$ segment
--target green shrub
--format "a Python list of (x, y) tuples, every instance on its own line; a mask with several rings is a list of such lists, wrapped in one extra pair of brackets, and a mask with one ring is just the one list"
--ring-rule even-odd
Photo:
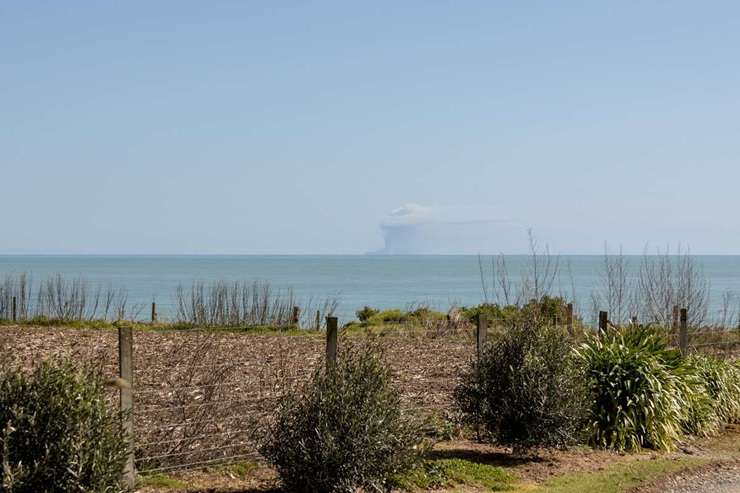
[(546, 323), (557, 321), (562, 324), (565, 320), (567, 309), (567, 303), (563, 298), (557, 297), (544, 296), (538, 300), (531, 300), (523, 305), (507, 305), (503, 306), (493, 303), (485, 303), (471, 307), (461, 307), (462, 316), (472, 322), (476, 322), (481, 314), (485, 315), (489, 321), (500, 321), (512, 323), (532, 323), (539, 321)]
[(408, 321), (409, 317), (408, 313), (398, 309), (387, 309), (379, 312), (369, 318), (366, 322), (367, 325), (380, 325), (392, 323), (404, 323)]
[(474, 323), (477, 322), (481, 314), (485, 315), (489, 321), (497, 320), (506, 318), (504, 315), (504, 311), (498, 304), (485, 303), (471, 307), (462, 307), (460, 311), (462, 316), (469, 321)]
[(515, 453), (531, 447), (563, 447), (579, 440), (587, 412), (585, 388), (580, 377), (578, 363), (573, 353), (571, 342), (562, 332), (550, 326), (527, 323), (515, 325), (485, 346), (479, 365), (476, 361), (468, 369), (455, 393), (456, 399), (466, 421), (471, 424), (484, 426), (487, 438), (500, 444), (514, 446)]
[(267, 431), (265, 442), (261, 448), (262, 453), (276, 468), (287, 490), (299, 492), (352, 492), (360, 488), (366, 491), (388, 491), (394, 485), (394, 481), (415, 464), (418, 458), (416, 447), (420, 441), (420, 430), (415, 421), (402, 414), (399, 393), (390, 386), (390, 375), (377, 348), (369, 345), (344, 353), (335, 367), (318, 370), (309, 384), (302, 389), (285, 396), (276, 412), (274, 421)]
[(689, 363), (695, 370), (696, 374), (701, 378), (719, 423), (732, 423), (740, 420), (740, 367), (725, 360), (720, 359), (713, 356), (696, 354), (690, 357)]
[(356, 311), (356, 316), (360, 322), (366, 322), (371, 318), (379, 313), (379, 310), (368, 306), (364, 306), (361, 310)]
[(103, 383), (97, 374), (76, 368), (69, 363), (44, 363), (29, 375), (17, 370), (5, 369), (0, 376), (0, 460), (2, 466), (2, 492), (117, 492), (122, 490), (120, 481), (127, 453), (118, 415), (106, 402)]
[(445, 320), (448, 314), (433, 310), (426, 306), (421, 306), (417, 308), (408, 312), (407, 314), (409, 319), (420, 322), (432, 320)]
[(586, 377), (591, 393), (592, 409), (588, 428), (591, 442), (596, 446), (620, 450), (635, 450), (645, 447), (670, 450), (690, 418), (689, 411), (692, 405), (687, 397), (692, 390), (686, 379), (686, 371), (682, 366), (679, 352), (668, 347), (666, 340), (652, 328), (640, 327), (625, 332), (609, 334), (602, 337), (592, 336), (578, 349), (577, 353), (584, 364)]

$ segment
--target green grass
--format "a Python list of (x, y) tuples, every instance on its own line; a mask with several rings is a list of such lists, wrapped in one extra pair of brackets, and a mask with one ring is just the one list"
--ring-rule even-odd
[(699, 458), (682, 458), (678, 459), (660, 458), (658, 459), (633, 461), (618, 464), (608, 467), (601, 471), (596, 471), (566, 474), (547, 481), (538, 488), (526, 490), (534, 492), (563, 493), (597, 492), (602, 493), (621, 493), (629, 491), (638, 486), (648, 484), (668, 475), (683, 470), (707, 464), (710, 460)]
[(151, 475), (139, 476), (137, 483), (137, 487), (165, 488), (170, 489), (184, 489), (189, 486), (184, 482), (170, 477), (164, 474), (155, 474)]
[(488, 491), (510, 491), (515, 488), (516, 476), (500, 467), (459, 459), (439, 459), (426, 461), (421, 467), (415, 469), (400, 481), (402, 487), (407, 490), (420, 489), (424, 490), (455, 487), (461, 485), (483, 488)]
[(220, 466), (212, 466), (207, 468), (208, 471), (228, 473), (229, 474), (243, 479), (249, 477), (252, 473), (260, 468), (259, 464), (252, 462), (242, 462), (238, 463), (228, 464)]

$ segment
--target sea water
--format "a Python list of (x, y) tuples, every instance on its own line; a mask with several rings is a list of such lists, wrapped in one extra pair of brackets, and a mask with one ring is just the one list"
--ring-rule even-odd
[[(355, 311), (365, 305), (380, 308), (405, 308), (415, 304), (425, 304), (436, 309), (445, 310), (454, 305), (475, 305), (485, 300), (479, 258), (475, 256), (401, 255), (282, 256), (258, 255), (208, 256), (7, 256), (0, 256), (0, 276), (28, 273), (37, 287), (38, 281), (57, 274), (69, 279), (82, 277), (92, 286), (122, 288), (128, 291), (128, 304), (146, 306), (155, 300), (161, 317), (172, 319), (176, 316), (176, 292), (179, 285), (189, 288), (194, 281), (265, 281), (283, 292), (292, 289), (298, 302), (312, 299), (314, 303), (326, 298), (336, 298), (339, 302), (337, 313), (341, 321), (353, 320)], [(557, 260), (559, 274), (552, 285), (552, 291), (576, 302), (577, 307), (584, 313), (591, 308), (591, 295), (601, 284), (604, 261), (603, 256), (559, 256)], [(694, 256), (695, 260), (710, 283), (710, 318), (721, 310), (723, 293), (730, 291), (740, 295), (740, 256)], [(505, 260), (511, 280), (515, 283), (531, 264), (528, 256), (507, 256)], [(490, 287), (491, 257), (482, 257), (484, 280)], [(641, 261), (640, 257), (627, 256), (628, 270), (634, 276)], [(145, 318), (147, 311), (143, 309), (141, 318)]]

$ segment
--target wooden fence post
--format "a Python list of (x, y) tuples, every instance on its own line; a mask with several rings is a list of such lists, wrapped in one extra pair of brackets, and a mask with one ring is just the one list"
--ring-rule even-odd
[(484, 350), (487, 337), (488, 324), (488, 320), (486, 314), (480, 313), (478, 317), (477, 324), (476, 338), (477, 344), (477, 360), (479, 364)]
[(338, 337), (338, 321), (337, 317), (330, 316), (326, 318), (327, 329), (326, 332), (326, 363), (328, 368), (336, 364), (337, 357)]
[(317, 310), (316, 313), (316, 319), (315, 330), (318, 331), (320, 330), (321, 326), (320, 310)]
[(122, 326), (118, 328), (119, 338), (119, 374), (121, 381), (119, 384), (119, 400), (122, 419), (122, 426), (128, 446), (128, 455), (126, 463), (124, 467), (122, 478), (124, 485), (129, 489), (133, 490), (135, 483), (134, 446), (133, 425), (133, 335), (131, 326)]
[(151, 321), (152, 323), (156, 323), (157, 322), (157, 318), (156, 303), (154, 302), (152, 302), (151, 307)]
[(568, 303), (566, 307), (566, 320), (567, 330), (570, 335), (573, 336), (575, 332), (574, 329), (574, 307), (573, 303)]
[(608, 312), (606, 311), (600, 311), (599, 314), (599, 331), (601, 335), (605, 334), (607, 332), (608, 320)]
[(678, 331), (679, 329), (679, 319), (680, 313), (678, 305), (674, 305), (672, 311), (672, 329), (674, 333)]
[(12, 301), (12, 321), (15, 322), (17, 321), (17, 301), (16, 296), (13, 296)]
[(291, 325), (296, 328), (299, 328), (300, 312), (300, 307), (298, 306), (293, 306), (292, 312)]
[(685, 307), (680, 310), (679, 344), (680, 350), (682, 355), (688, 355), (688, 311)]

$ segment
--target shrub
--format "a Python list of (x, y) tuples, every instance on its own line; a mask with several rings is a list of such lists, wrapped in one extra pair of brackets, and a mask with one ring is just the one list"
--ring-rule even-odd
[(539, 320), (545, 323), (551, 323), (554, 321), (564, 322), (567, 310), (567, 303), (563, 298), (557, 297), (544, 296), (538, 300), (531, 300), (523, 305), (507, 305), (503, 306), (493, 303), (485, 303), (471, 307), (464, 307), (461, 309), (462, 315), (471, 322), (476, 322), (481, 314), (485, 315), (489, 321), (499, 320), (511, 323), (534, 323)]
[(429, 321), (434, 320), (444, 320), (447, 318), (447, 314), (433, 310), (426, 306), (420, 306), (415, 309), (408, 312), (407, 314), (409, 319), (419, 322)]
[(498, 304), (484, 303), (479, 305), (471, 307), (461, 307), (461, 315), (469, 321), (474, 323), (477, 322), (481, 314), (485, 315), (489, 321), (505, 318), (503, 309)]
[(469, 423), (484, 426), (488, 438), (500, 444), (513, 446), (515, 453), (534, 446), (550, 447), (562, 447), (578, 441), (586, 417), (585, 390), (578, 372), (579, 367), (573, 353), (570, 340), (560, 331), (552, 327), (528, 323), (514, 326), (486, 345), (479, 363), (471, 364), (455, 394), (465, 420)]
[(372, 345), (348, 351), (334, 367), (317, 370), (311, 382), (301, 390), (290, 393), (282, 399), (273, 423), (267, 430), (265, 442), (261, 448), (263, 454), (276, 468), (287, 489), (298, 492), (350, 492), (361, 488), (367, 491), (388, 491), (399, 476), (415, 464), (419, 454), (415, 449), (420, 440), (420, 432), (417, 423), (402, 414), (399, 393), (390, 386), (390, 375), (377, 348)]
[(701, 379), (719, 423), (732, 423), (740, 419), (740, 367), (724, 360), (708, 355), (692, 355), (688, 363), (694, 368), (696, 373)]
[(366, 322), (371, 318), (379, 313), (379, 310), (365, 305), (362, 309), (357, 311), (356, 314), (360, 322)]
[(592, 336), (576, 351), (585, 366), (585, 372), (591, 395), (592, 406), (588, 428), (591, 442), (597, 446), (621, 450), (634, 450), (646, 447), (670, 450), (679, 437), (683, 427), (690, 419), (689, 410), (693, 404), (686, 397), (693, 391), (687, 383), (679, 352), (668, 347), (666, 340), (652, 328), (640, 327), (625, 332), (611, 333), (602, 337)]
[(107, 405), (104, 393), (104, 385), (96, 373), (76, 368), (67, 362), (44, 363), (30, 374), (8, 369), (4, 370), (0, 376), (0, 460), (2, 464), (2, 492), (67, 492), (71, 491), (112, 492), (123, 491), (120, 483), (127, 453), (118, 415)]

